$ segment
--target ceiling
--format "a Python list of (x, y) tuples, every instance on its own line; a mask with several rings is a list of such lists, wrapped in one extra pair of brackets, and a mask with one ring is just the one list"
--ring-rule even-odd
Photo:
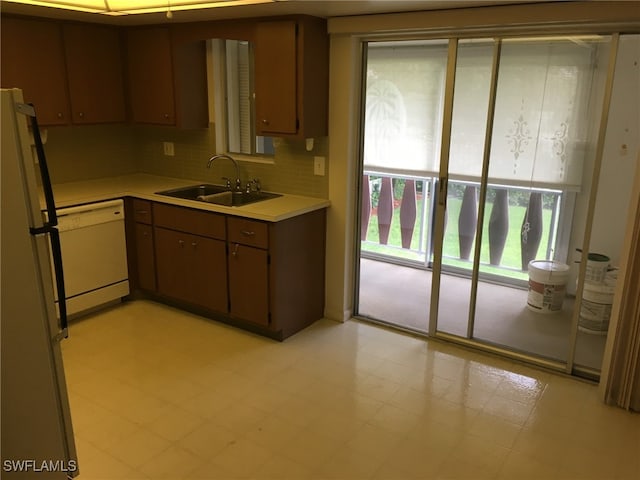
[(501, 5), (550, 2), (563, 0), (396, 0), (353, 1), (349, 0), (322, 1), (318, 0), (278, 0), (273, 3), (215, 8), (186, 11), (174, 11), (171, 19), (168, 19), (165, 13), (151, 13), (113, 17), (104, 15), (62, 10), (45, 7), (24, 5), (4, 1), (0, 1), (2, 14), (8, 13), (121, 25), (131, 25), (203, 21), (297, 14), (304, 14), (328, 18), (344, 16), (446, 9)]

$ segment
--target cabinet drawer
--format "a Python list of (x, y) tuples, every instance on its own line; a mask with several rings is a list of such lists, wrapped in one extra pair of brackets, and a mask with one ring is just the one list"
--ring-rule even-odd
[(228, 217), (228, 238), (229, 242), (242, 244), (265, 249), (268, 249), (268, 223), (247, 219), (240, 217)]
[(225, 240), (225, 220), (223, 215), (183, 207), (179, 207), (160, 203), (154, 203), (153, 210), (154, 226), (191, 233), (197, 235), (218, 239)]
[(133, 208), (132, 208), (134, 219), (136, 223), (152, 224), (152, 203), (146, 200), (136, 199), (134, 198), (132, 201)]

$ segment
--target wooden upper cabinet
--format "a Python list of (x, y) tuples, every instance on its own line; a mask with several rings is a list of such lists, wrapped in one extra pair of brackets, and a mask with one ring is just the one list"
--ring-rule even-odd
[(168, 28), (160, 27), (131, 29), (127, 30), (127, 66), (129, 102), (131, 110), (132, 120), (137, 123), (145, 123), (165, 125), (175, 125), (175, 112), (170, 32)]
[(255, 84), (256, 96), (255, 101), (257, 130), (260, 135), (268, 135), (273, 133), (295, 135), (298, 129), (297, 87), (297, 48), (296, 37), (297, 23), (293, 21), (279, 21), (277, 22), (262, 22), (257, 25), (256, 31), (255, 54)]
[(328, 135), (328, 92), (329, 48), (325, 20), (313, 17), (301, 17), (296, 19), (259, 22), (256, 27), (255, 44), (255, 86), (256, 130), (259, 135), (304, 138), (322, 137)]
[(201, 41), (183, 44), (177, 46), (173, 44), (169, 27), (136, 27), (128, 29), (126, 37), (128, 95), (132, 122), (139, 123), (180, 126), (186, 128), (201, 128), (208, 126), (208, 113), (205, 42)]
[(72, 120), (74, 124), (121, 122), (126, 121), (122, 61), (122, 48), (119, 30), (111, 27), (83, 24), (63, 24), (63, 35), (72, 114)]
[(70, 122), (69, 100), (67, 87), (63, 43), (60, 24), (48, 21), (11, 18), (3, 17), (1, 32), (1, 87), (6, 88), (19, 88), (23, 90), (25, 101), (34, 104), (40, 125), (63, 125)]

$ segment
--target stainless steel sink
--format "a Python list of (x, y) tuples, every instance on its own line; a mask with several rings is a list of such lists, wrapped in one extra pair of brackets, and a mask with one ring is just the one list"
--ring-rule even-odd
[(230, 191), (227, 187), (221, 185), (203, 184), (168, 190), (156, 192), (156, 194), (179, 198), (228, 206), (240, 206), (279, 197), (282, 195), (268, 192), (261, 192)]

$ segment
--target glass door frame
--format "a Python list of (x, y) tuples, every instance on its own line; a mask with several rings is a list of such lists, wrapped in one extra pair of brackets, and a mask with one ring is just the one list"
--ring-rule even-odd
[(431, 236), (433, 243), (431, 302), (427, 320), (428, 324), (427, 337), (453, 342), (569, 374), (578, 374), (594, 379), (598, 378), (599, 372), (588, 368), (575, 365), (580, 307), (586, 271), (586, 262), (580, 263), (577, 289), (572, 318), (567, 362), (556, 361), (495, 345), (473, 338), (479, 269), (482, 229), (477, 227), (472, 277), (472, 289), (466, 338), (444, 332), (437, 329), (445, 220), (445, 212), (448, 181), (449, 156), (458, 50), (459, 41), (472, 38), (493, 39), (494, 45), (489, 104), (488, 109), (478, 210), (477, 225), (482, 226), (484, 220), (493, 118), (502, 41), (506, 38), (528, 37), (556, 35), (561, 37), (589, 33), (611, 36), (611, 41), (599, 122), (596, 128), (598, 132), (585, 228), (581, 249), (588, 252), (593, 224), (604, 146), (619, 38), (619, 33), (595, 26), (573, 25), (552, 34), (547, 29), (525, 28), (520, 32), (449, 31), (425, 32), (421, 35), (375, 35), (360, 38), (362, 56), (360, 90), (360, 117), (358, 137), (358, 191), (355, 216), (354, 255), (355, 264), (353, 292), (356, 315), (359, 298), (360, 272), (360, 224), (361, 220), (364, 137), (367, 54), (367, 44), (372, 41), (431, 39), (448, 40), (448, 53), (445, 84), (445, 92), (441, 143), (440, 168), (434, 226)]
[[(444, 227), (449, 165), (449, 154), (457, 62), (458, 42), (460, 38), (450, 38), (450, 44), (445, 95), (445, 110), (443, 118), (440, 171), (440, 191), (436, 209), (434, 261), (431, 298), (436, 300), (431, 302), (428, 331), (429, 336), (464, 343), (487, 350), (523, 360), (570, 374), (578, 373), (591, 377), (598, 377), (599, 373), (591, 369), (575, 366), (575, 355), (577, 347), (579, 318), (586, 271), (586, 262), (580, 262), (578, 277), (578, 286), (572, 315), (570, 335), (567, 340), (569, 348), (566, 362), (551, 360), (474, 339), (473, 335), (478, 284), (480, 253), (482, 245), (482, 225), (484, 224), (490, 153), (502, 40), (509, 37), (493, 36), (494, 42), (493, 60), (489, 98), (478, 209), (470, 304), (466, 338), (437, 330), (440, 290), (440, 280), (442, 273), (442, 246), (444, 238)], [(617, 32), (611, 35), (611, 42), (599, 122), (594, 167), (591, 177), (591, 183), (585, 230), (583, 234), (582, 250), (588, 252), (592, 231), (604, 145), (619, 37)]]

